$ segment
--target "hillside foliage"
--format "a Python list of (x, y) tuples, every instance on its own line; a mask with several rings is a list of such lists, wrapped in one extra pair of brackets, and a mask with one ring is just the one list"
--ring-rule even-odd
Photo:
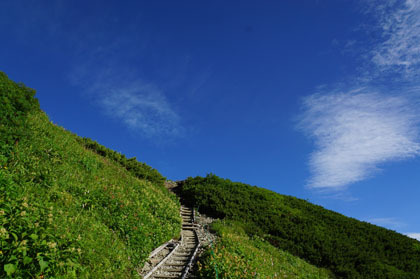
[(260, 236), (275, 246), (301, 258), (317, 266), (331, 270), (337, 278), (379, 278), (400, 279), (420, 278), (420, 242), (390, 230), (353, 219), (293, 197), (278, 194), (268, 190), (220, 178), (211, 174), (205, 177), (189, 178), (182, 183), (180, 192), (185, 202), (205, 213), (215, 217), (240, 221), (243, 225), (245, 232), (252, 236)]
[(212, 224), (212, 230), (217, 233), (218, 239), (215, 245), (206, 250), (206, 251), (197, 264), (197, 274), (198, 278), (243, 279), (252, 279), (256, 278), (265, 279), (290, 278), (301, 279), (325, 279), (332, 278), (330, 272), (324, 269), (320, 269), (289, 253), (276, 248), (260, 237), (256, 235), (249, 237), (243, 229), (241, 223), (222, 220)]
[(131, 278), (137, 273), (136, 269), (142, 266), (151, 251), (164, 242), (179, 235), (180, 231), (179, 201), (160, 184), (139, 178), (113, 160), (99, 155), (80, 144), (81, 139), (62, 128), (51, 123), (46, 115), (39, 108), (38, 102), (34, 97), (34, 91), (9, 80), (6, 75), (0, 73), (1, 124), (0, 145), (0, 278)]
[(157, 184), (163, 185), (166, 179), (157, 170), (142, 162), (138, 162), (135, 157), (131, 158), (126, 158), (125, 155), (110, 149), (90, 139), (85, 137), (86, 138), (79, 138), (79, 142), (80, 142), (87, 148), (92, 150), (96, 153), (117, 163), (128, 170), (133, 175), (141, 179), (145, 179)]
[(26, 117), (28, 113), (39, 110), (39, 102), (34, 98), (35, 92), (34, 90), (27, 87), (21, 83), (15, 83), (9, 80), (7, 76), (2, 72), (0, 72), (0, 152), (0, 163), (4, 160), (6, 160), (5, 157), (10, 155), (13, 145), (18, 142), (20, 138), (28, 134), (25, 128), (26, 122)]

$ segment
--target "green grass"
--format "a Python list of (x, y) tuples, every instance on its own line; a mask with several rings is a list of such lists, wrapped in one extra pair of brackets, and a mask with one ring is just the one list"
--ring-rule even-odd
[[(62, 128), (51, 123), (46, 115), (38, 109), (29, 109), (22, 113), (14, 113), (20, 106), (9, 106), (9, 117), (12, 121), (15, 114), (20, 116), (18, 126), (9, 121), (0, 122), (3, 131), (11, 131), (7, 140), (0, 140), (0, 277), (21, 278), (90, 278), (131, 278), (136, 276), (136, 268), (142, 266), (151, 251), (164, 242), (179, 235), (181, 220), (179, 216), (179, 203), (176, 197), (170, 193), (160, 184), (137, 178), (118, 163), (97, 154), (85, 148), (78, 137)], [(24, 87), (17, 86), (2, 75), (0, 81), (0, 97), (4, 99), (11, 98), (17, 94), (25, 94)], [(9, 88), (15, 88), (14, 94), (9, 94)]]
[(124, 155), (118, 152), (112, 150), (101, 145), (95, 141), (88, 138), (79, 138), (79, 142), (84, 146), (89, 149), (102, 156), (116, 162), (126, 169), (134, 176), (141, 179), (145, 179), (155, 184), (160, 185), (164, 185), (166, 178), (164, 177), (156, 170), (144, 163), (138, 162), (135, 157), (127, 159)]
[(239, 223), (218, 221), (212, 224), (212, 229), (217, 233), (218, 237), (216, 245), (208, 249), (200, 259), (198, 266), (198, 272), (199, 278), (216, 278), (216, 273), (218, 278), (226, 278), (235, 279), (246, 278), (253, 279), (257, 278), (264, 279), (288, 278), (322, 279), (332, 278), (330, 272), (324, 269), (321, 269), (309, 264), (301, 259), (281, 250), (277, 249), (261, 238), (256, 236), (252, 238), (249, 237)]

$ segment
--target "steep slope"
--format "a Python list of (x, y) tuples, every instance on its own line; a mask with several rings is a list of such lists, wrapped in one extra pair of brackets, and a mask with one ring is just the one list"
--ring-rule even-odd
[(239, 221), (247, 234), (261, 237), (277, 247), (298, 256), (319, 267), (328, 268), (339, 278), (405, 278), (420, 278), (420, 242), (395, 232), (386, 229), (353, 219), (293, 197), (278, 194), (268, 190), (220, 178), (214, 175), (203, 177), (189, 178), (181, 184), (179, 191), (186, 203), (199, 209), (199, 211), (216, 217)]
[[(33, 90), (9, 80), (6, 75), (0, 72), (0, 247), (0, 277), (25, 278), (132, 278), (136, 273), (136, 268), (142, 266), (149, 253), (163, 242), (179, 235), (181, 220), (179, 216), (179, 203), (174, 195), (169, 193), (160, 182), (164, 179), (158, 172), (149, 167), (134, 160), (126, 165), (87, 149), (83, 139), (51, 123), (46, 115), (40, 109)], [(150, 180), (138, 173), (153, 173)]]
[(212, 229), (217, 233), (218, 237), (216, 244), (208, 249), (201, 257), (197, 265), (196, 273), (198, 278), (208, 278), (251, 279), (257, 278), (264, 279), (291, 278), (302, 279), (323, 279), (334, 278), (329, 270), (318, 268), (291, 254), (276, 248), (260, 237), (256, 236), (250, 237), (246, 234), (240, 223), (225, 220), (223, 221), (218, 221), (212, 224)]

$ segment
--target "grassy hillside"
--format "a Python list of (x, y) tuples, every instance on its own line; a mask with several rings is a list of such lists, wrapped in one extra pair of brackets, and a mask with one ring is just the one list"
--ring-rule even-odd
[(265, 279), (287, 278), (312, 279), (325, 279), (332, 278), (330, 272), (326, 270), (317, 268), (307, 263), (299, 258), (281, 250), (277, 249), (261, 238), (257, 236), (249, 237), (239, 223), (218, 221), (212, 224), (212, 229), (218, 234), (218, 240), (215, 246), (207, 250), (198, 263), (197, 274), (199, 278), (209, 278), (252, 279), (256, 278)]
[(268, 190), (219, 178), (213, 174), (206, 177), (188, 178), (181, 186), (180, 192), (186, 202), (203, 212), (216, 217), (240, 221), (247, 235), (260, 236), (275, 246), (301, 258), (317, 266), (329, 269), (339, 278), (399, 278), (403, 279), (420, 278), (420, 242), (389, 230), (353, 219), (293, 197), (281, 195)]
[(157, 185), (164, 185), (166, 178), (164, 177), (156, 170), (144, 163), (138, 162), (135, 157), (127, 159), (123, 154), (117, 152), (107, 148), (92, 140), (88, 138), (78, 138), (79, 142), (89, 149), (100, 155), (113, 161), (117, 163), (127, 170), (136, 177), (141, 179), (145, 179)]
[[(24, 278), (132, 278), (137, 267), (142, 266), (149, 253), (162, 243), (179, 234), (180, 227), (179, 204), (175, 196), (169, 193), (161, 184), (162, 176), (150, 167), (131, 159), (128, 165), (87, 148), (84, 140), (58, 126), (53, 125), (39, 108), (38, 102), (34, 97), (34, 91), (11, 81), (4, 74), (0, 73), (0, 255), (0, 277)], [(150, 180), (146, 174), (151, 173)]]

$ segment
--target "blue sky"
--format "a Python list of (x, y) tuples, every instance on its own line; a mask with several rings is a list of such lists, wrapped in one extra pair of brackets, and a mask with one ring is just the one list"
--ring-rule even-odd
[(270, 189), (280, 193), (296, 196), (349, 216), (420, 238), (419, 202), (420, 106), (420, 0), (394, 1), (361, 0), (357, 1), (184, 1), (17, 1), (3, 0), (0, 4), (0, 69), (8, 74), (10, 78), (36, 89), (42, 107), (52, 121), (81, 136), (89, 137), (130, 157), (134, 156), (156, 168), (170, 179), (176, 180), (212, 172), (220, 176)]

